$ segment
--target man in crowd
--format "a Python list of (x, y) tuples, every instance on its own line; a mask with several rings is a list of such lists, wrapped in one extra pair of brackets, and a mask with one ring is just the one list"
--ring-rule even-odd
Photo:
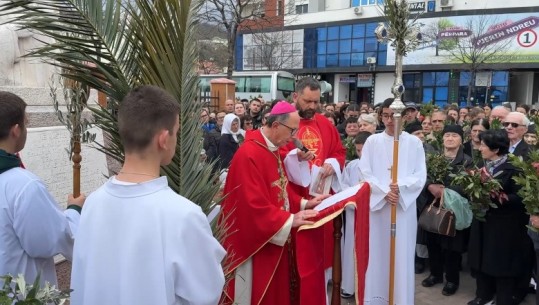
[(262, 108), (262, 104), (260, 100), (256, 98), (250, 101), (248, 114), (251, 116), (253, 124), (253, 129), (257, 129), (261, 127), (262, 123), (262, 118), (260, 114), (261, 108)]
[(419, 122), (417, 118), (418, 112), (418, 106), (413, 102), (406, 102), (405, 105), (406, 106), (405, 111), (403, 117), (405, 124), (410, 124), (415, 122)]
[(432, 131), (435, 132), (441, 133), (444, 127), (445, 121), (447, 117), (445, 113), (442, 111), (436, 111), (432, 113), (431, 118), (432, 127)]
[(492, 127), (492, 121), (496, 119), (503, 123), (507, 115), (509, 114), (510, 110), (503, 106), (497, 106), (492, 109), (490, 114), (489, 117), (489, 123)]
[(33, 283), (37, 276), (41, 274), (41, 283), (47, 282), (56, 285), (57, 281), (55, 266), (53, 257), (57, 254), (61, 254), (71, 261), (75, 233), (79, 222), (80, 212), (85, 200), (84, 196), (73, 198), (72, 194), (68, 198), (68, 209), (63, 213), (59, 210), (58, 205), (51, 195), (42, 181), (28, 170), (22, 168), (22, 163), (16, 154), (23, 149), (26, 143), (27, 130), (26, 103), (17, 95), (7, 92), (0, 91), (0, 199), (0, 225), (2, 229), (0, 236), (0, 276), (10, 274), (14, 276), (22, 274), (27, 283)]
[(232, 99), (228, 99), (225, 101), (224, 110), (226, 113), (226, 114), (230, 113), (234, 113), (234, 106), (235, 104), (233, 100)]
[(525, 115), (519, 112), (509, 112), (502, 123), (502, 125), (505, 129), (509, 138), (510, 142), (509, 153), (523, 158), (528, 160), (528, 155), (530, 151), (529, 145), (523, 140), (524, 134), (527, 132), (530, 121)]
[(160, 177), (160, 167), (170, 163), (176, 151), (180, 109), (177, 101), (170, 94), (155, 86), (143, 86), (130, 91), (121, 103), (118, 113), (119, 134), (125, 150), (125, 161), (120, 171), (89, 196), (83, 211), (75, 245), (71, 283), (73, 290), (70, 303), (80, 305), (111, 304), (201, 304), (212, 305), (218, 302), (224, 283), (224, 275), (220, 264), (226, 252), (213, 236), (207, 219), (199, 206), (174, 192), (168, 185), (167, 177)]
[[(291, 299), (297, 297), (290, 292), (298, 292), (301, 288), (313, 293), (317, 288), (325, 291), (325, 287), (302, 287), (306, 285), (298, 280), (296, 274), (297, 265), (301, 257), (292, 255), (294, 246), (291, 237), (291, 230), (305, 224), (313, 224), (309, 219), (317, 215), (317, 211), (311, 210), (326, 197), (320, 196), (307, 200), (289, 191), (287, 176), (278, 149), (290, 142), (297, 132), (300, 122), (300, 116), (291, 104), (285, 102), (279, 102), (274, 106), (263, 127), (250, 133), (233, 157), (224, 189), (225, 198), (222, 207), (221, 221), (231, 233), (224, 238), (224, 246), (230, 253), (230, 270), (233, 276), (224, 291), (221, 304), (230, 304), (247, 305), (251, 304), (272, 305), (276, 304), (283, 305), (294, 304)], [(323, 298), (319, 304), (325, 304), (325, 296)]]
[[(289, 155), (285, 160), (286, 168), (291, 177), (291, 193), (304, 198), (311, 198), (309, 188), (312, 176), (305, 180), (293, 175), (300, 171), (294, 167), (294, 160), (298, 157), (309, 161), (310, 166), (316, 166), (321, 168), (321, 179), (332, 179), (332, 189), (336, 190), (340, 187), (338, 179), (344, 165), (346, 155), (346, 151), (335, 128), (327, 118), (317, 112), (320, 101), (320, 84), (310, 76), (297, 81), (293, 98), (301, 118), (297, 138), (309, 151), (305, 153), (296, 149), (294, 145), (290, 144), (281, 150), (282, 155), (297, 152), (297, 156)], [(313, 264), (299, 266), (300, 272), (300, 282), (309, 283), (309, 288), (320, 284), (318, 290), (302, 293), (302, 295), (308, 293), (313, 300), (304, 304), (313, 305), (320, 304), (321, 295), (325, 295), (324, 276), (324, 269), (331, 268), (333, 255), (333, 228), (331, 224), (327, 224), (321, 228), (309, 230), (309, 232), (302, 232), (302, 237), (310, 240), (318, 245), (311, 250), (297, 248), (297, 257), (308, 256)], [(349, 116), (359, 114), (359, 106), (354, 103), (355, 109), (348, 112)]]
[(398, 182), (394, 185), (391, 180), (391, 169), (393, 162), (393, 151), (395, 127), (393, 119), (393, 112), (390, 107), (394, 99), (390, 98), (383, 101), (381, 116), (385, 127), (385, 131), (368, 138), (363, 148), (360, 164), (364, 178), (371, 185), (372, 191), (370, 202), (371, 207), (369, 238), (370, 242), (369, 251), (369, 262), (366, 275), (365, 298), (365, 303), (375, 303), (381, 300), (386, 300), (389, 287), (389, 247), (391, 231), (390, 218), (391, 204), (397, 207), (397, 233), (395, 263), (395, 304), (414, 304), (414, 262), (417, 225), (416, 200), (424, 186), (426, 181), (426, 166), (424, 150), (420, 139), (405, 132), (400, 133), (399, 140)]

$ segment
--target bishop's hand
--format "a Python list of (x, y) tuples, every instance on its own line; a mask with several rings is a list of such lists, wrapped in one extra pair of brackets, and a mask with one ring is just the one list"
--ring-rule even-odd
[(312, 209), (321, 203), (322, 201), (331, 196), (328, 194), (324, 195), (318, 195), (307, 201), (305, 208), (306, 210), (311, 209)]
[(321, 177), (324, 178), (331, 176), (336, 173), (332, 165), (328, 163), (324, 163), (321, 169), (322, 173)]
[(299, 212), (295, 214), (293, 214), (293, 221), (292, 226), (293, 228), (298, 227), (302, 225), (309, 225), (315, 223), (312, 221), (307, 220), (318, 215), (318, 212), (314, 210), (310, 209), (308, 210), (304, 210)]

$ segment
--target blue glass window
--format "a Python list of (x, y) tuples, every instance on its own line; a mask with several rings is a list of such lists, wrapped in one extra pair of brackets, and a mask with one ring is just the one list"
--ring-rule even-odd
[(343, 39), (345, 40), (340, 40), (339, 47), (339, 53), (350, 53), (351, 51), (351, 40), (349, 39)]
[(318, 36), (318, 40), (326, 40), (327, 38), (327, 28), (323, 27), (325, 28), (317, 28)]
[(325, 68), (326, 66), (326, 55), (318, 55), (317, 60), (317, 67), (320, 68)]
[(366, 27), (365, 37), (375, 37), (375, 33), (374, 32), (376, 28), (379, 25), (376, 23), (368, 23), (367, 22)]
[(351, 48), (352, 52), (364, 52), (364, 39), (353, 39), (352, 42), (352, 46)]
[(352, 0), (351, 5), (352, 7), (359, 6), (359, 2), (361, 1), (358, 0)]
[(339, 57), (339, 66), (342, 67), (349, 67), (350, 65), (350, 54), (340, 54)]
[(317, 38), (317, 36), (316, 38), (317, 33), (316, 29), (309, 28), (311, 29), (304, 29), (304, 40), (305, 42), (309, 41), (312, 42), (316, 42)]
[(426, 86), (434, 86), (435, 77), (435, 73), (433, 72), (424, 72), (423, 75), (423, 85)]
[(383, 5), (385, 3), (384, 0), (378, 0), (378, 4), (381, 5)]
[(351, 38), (352, 34), (352, 27), (351, 25), (347, 25), (345, 26), (341, 26), (340, 29), (340, 39), (347, 39)]
[(508, 72), (504, 71), (500, 71), (496, 72), (493, 72), (492, 74), (492, 78), (491, 85), (494, 86), (507, 86), (508, 84)]
[(436, 86), (448, 86), (449, 82), (449, 72), (436, 72)]
[(378, 52), (378, 54), (377, 65), (382, 66), (388, 65), (387, 64), (387, 51), (381, 51), (383, 52)]
[(361, 5), (367, 5), (367, 1), (369, 0), (361, 0)]
[(448, 97), (448, 87), (436, 87), (435, 94), (435, 100), (438, 101), (447, 101)]
[(470, 81), (471, 76), (470, 72), (461, 72), (460, 75), (459, 86), (468, 86)]
[(328, 41), (327, 44), (327, 54), (335, 54), (339, 52), (339, 41), (337, 40), (333, 41)]
[(332, 27), (328, 27), (327, 39), (330, 40), (340, 39), (339, 38), (339, 33), (340, 27), (338, 26), (334, 26)]
[(369, 0), (369, 4), (372, 5), (374, 5), (376, 3), (375, 0)]
[(317, 53), (320, 54), (326, 54), (326, 42), (324, 41), (322, 41), (317, 43)]
[(333, 54), (331, 55), (327, 55), (326, 60), (326, 66), (329, 67), (337, 67), (338, 65), (338, 56), (337, 54)]
[(365, 41), (365, 51), (377, 51), (378, 42), (377, 42), (376, 38), (366, 38)]
[(351, 65), (354, 66), (359, 66), (363, 65), (364, 61), (364, 54), (362, 53), (352, 53), (351, 56)]
[(434, 88), (423, 88), (423, 103), (427, 103), (435, 99), (432, 98), (434, 97), (433, 94)]
[(353, 24), (352, 37), (355, 38), (363, 38), (365, 34), (365, 24), (355, 24), (354, 26)]

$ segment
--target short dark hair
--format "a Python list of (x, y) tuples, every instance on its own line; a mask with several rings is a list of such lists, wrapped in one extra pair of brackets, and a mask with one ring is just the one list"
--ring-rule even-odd
[(347, 119), (346, 118), (345, 125), (344, 124), (345, 128), (348, 124), (359, 124), (358, 121), (359, 120), (355, 117), (351, 117)]
[(383, 110), (385, 108), (390, 108), (391, 104), (394, 102), (394, 98), (386, 98), (388, 99), (384, 100), (380, 108)]
[(357, 104), (351, 104), (347, 106), (345, 111), (347, 112), (352, 111), (360, 111), (360, 106)]
[(119, 133), (125, 152), (138, 152), (146, 149), (151, 142), (154, 136), (161, 130), (165, 129), (172, 133), (180, 111), (179, 105), (176, 99), (166, 91), (156, 86), (145, 85), (135, 88), (126, 95), (120, 104), (118, 112), (118, 119)]
[(470, 129), (477, 125), (479, 125), (483, 126), (486, 130), (490, 129), (490, 125), (487, 119), (475, 119), (471, 122)]
[(487, 130), (479, 134), (479, 139), (491, 150), (498, 150), (497, 155), (499, 156), (507, 154), (509, 152), (510, 142), (506, 130), (502, 129), (493, 129), (491, 130)]
[(25, 124), (25, 111), (27, 104), (18, 96), (12, 93), (4, 91), (0, 91), (0, 140), (3, 140), (7, 138), (12, 127), (18, 124), (23, 128)]
[(523, 108), (526, 112), (526, 114), (528, 114), (530, 110), (530, 106), (526, 104), (520, 104), (516, 105), (515, 109), (521, 107), (519, 108)]
[(252, 99), (249, 101), (249, 105), (250, 104), (253, 102), (260, 102), (258, 103), (262, 104), (262, 101), (260, 99), (256, 98)]
[(296, 93), (303, 93), (304, 89), (308, 87), (309, 89), (314, 91), (316, 90), (320, 90), (321, 88), (319, 82), (315, 79), (311, 77), (304, 77), (297, 82), (296, 85), (295, 89)]
[(354, 140), (354, 144), (365, 144), (366, 141), (368, 137), (372, 135), (370, 132), (365, 131), (361, 131), (355, 136)]

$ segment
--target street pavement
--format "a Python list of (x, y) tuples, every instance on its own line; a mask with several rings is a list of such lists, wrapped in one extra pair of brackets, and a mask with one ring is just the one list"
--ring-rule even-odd
[[(472, 300), (475, 296), (475, 280), (470, 275), (469, 271), (466, 269), (461, 272), (461, 283), (458, 291), (452, 296), (444, 296), (441, 292), (444, 284), (435, 285), (434, 287), (428, 288), (421, 286), (421, 281), (428, 276), (428, 270), (422, 274), (416, 275), (415, 277), (416, 289), (415, 305), (466, 305), (468, 301)], [(69, 262), (66, 261), (57, 265), (57, 270), (60, 288), (66, 289), (69, 288), (69, 278), (71, 266)], [(535, 305), (535, 296), (529, 293), (521, 305)], [(356, 305), (356, 304), (353, 298), (351, 299), (342, 299), (341, 305)]]

